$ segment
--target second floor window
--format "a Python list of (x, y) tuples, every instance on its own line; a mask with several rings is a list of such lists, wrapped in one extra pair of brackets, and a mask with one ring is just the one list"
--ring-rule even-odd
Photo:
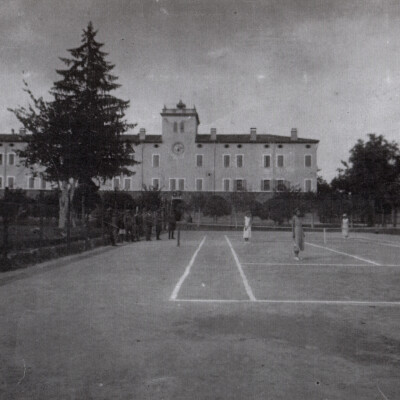
[(230, 165), (230, 155), (224, 155), (223, 158), (223, 163), (225, 168), (228, 168)]
[(4, 164), (3, 163), (3, 154), (0, 153), (0, 165)]
[(202, 167), (203, 165), (203, 155), (198, 154), (197, 156), (196, 154), (196, 166), (198, 167)]
[(156, 154), (153, 154), (152, 161), (153, 166), (154, 168), (158, 168), (160, 165), (160, 155)]
[(10, 165), (14, 165), (15, 161), (15, 154), (12, 154), (12, 153), (8, 155), (9, 162), (7, 163)]
[(158, 178), (153, 178), (152, 181), (152, 187), (155, 189), (159, 189), (160, 185), (160, 182)]
[(179, 190), (182, 191), (184, 190), (184, 179), (179, 179), (178, 182), (179, 185), (178, 186)]
[(312, 165), (312, 159), (311, 155), (305, 155), (305, 167), (311, 167)]
[(176, 122), (174, 122), (173, 127), (173, 132), (176, 133), (178, 132), (178, 123)]
[(0, 175), (0, 189), (4, 188), (3, 187), (3, 179)]
[(183, 133), (184, 131), (184, 123), (182, 120), (180, 123), (180, 132)]
[(117, 190), (120, 189), (120, 178), (114, 178), (113, 181), (113, 188)]
[(310, 192), (312, 189), (312, 183), (311, 179), (306, 179), (305, 182), (305, 192)]
[(270, 168), (271, 164), (271, 156), (269, 155), (264, 155), (264, 168)]
[(243, 166), (243, 155), (237, 155), (236, 158), (236, 164), (238, 168), (242, 168)]
[(196, 191), (202, 191), (203, 189), (203, 180), (201, 179), (196, 179)]
[(175, 191), (176, 189), (176, 180), (173, 178), (172, 178), (168, 181), (170, 181), (170, 189), (171, 191)]
[(278, 155), (277, 158), (277, 167), (282, 167), (280, 168), (284, 167), (284, 156), (282, 155)]

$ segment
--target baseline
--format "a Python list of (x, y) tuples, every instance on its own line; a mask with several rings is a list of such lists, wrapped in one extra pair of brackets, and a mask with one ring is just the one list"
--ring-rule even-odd
[(308, 245), (319, 248), (323, 249), (339, 254), (354, 258), (358, 260), (372, 264), (376, 266), (382, 266), (381, 264), (371, 260), (354, 255), (336, 250), (334, 249), (323, 246), (317, 245), (313, 243), (308, 242), (304, 242)]
[(205, 235), (202, 240), (193, 255), (183, 274), (176, 285), (171, 295), (170, 300), (176, 300), (177, 296), (182, 285), (185, 280), (189, 274), (192, 266), (193, 265), (197, 255), (204, 243), (206, 239)]
[(238, 269), (240, 274), (248, 296), (251, 301), (255, 301), (256, 299), (248, 282), (245, 274), (239, 260), (237, 255), (229, 239), (226, 235), (224, 235), (227, 242), (230, 248), (236, 263)]
[(252, 304), (256, 303), (273, 304), (283, 304), (306, 305), (322, 305), (355, 306), (366, 306), (395, 307), (400, 306), (400, 301), (367, 301), (345, 300), (288, 300), (258, 299), (254, 300), (222, 299), (177, 299), (176, 302), (199, 303), (247, 303)]

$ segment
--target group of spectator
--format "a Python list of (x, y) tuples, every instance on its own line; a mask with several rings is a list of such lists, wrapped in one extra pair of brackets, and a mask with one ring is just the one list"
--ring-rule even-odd
[(155, 240), (161, 240), (160, 235), (167, 224), (168, 234), (168, 239), (174, 239), (174, 235), (177, 219), (174, 210), (167, 214), (161, 209), (154, 211), (148, 209), (138, 210), (140, 209), (120, 211), (115, 209), (109, 208), (106, 213), (104, 221), (108, 236), (112, 245), (116, 246), (118, 242), (133, 242), (143, 240), (150, 241), (155, 234)]

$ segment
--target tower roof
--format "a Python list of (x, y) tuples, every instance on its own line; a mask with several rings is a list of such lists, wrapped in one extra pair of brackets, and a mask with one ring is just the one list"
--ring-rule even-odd
[(178, 104), (177, 104), (175, 108), (167, 108), (164, 104), (164, 108), (162, 110), (161, 115), (162, 117), (169, 116), (175, 116), (173, 117), (182, 116), (194, 116), (197, 121), (198, 126), (200, 123), (199, 117), (196, 109), (195, 106), (192, 108), (186, 108), (186, 105), (180, 100)]

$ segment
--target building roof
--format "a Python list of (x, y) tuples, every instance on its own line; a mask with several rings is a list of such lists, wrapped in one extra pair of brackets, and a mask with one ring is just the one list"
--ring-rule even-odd
[[(15, 134), (8, 134), (2, 133), (4, 134), (0, 134), (0, 142), (18, 142), (22, 143), (27, 141), (26, 138), (30, 136), (29, 134), (25, 135)], [(124, 134), (120, 136), (122, 141), (128, 141), (132, 143), (140, 143), (139, 134)], [(162, 143), (162, 135), (153, 135), (145, 134), (145, 143)]]
[(0, 133), (0, 142), (24, 142), (26, 141), (24, 135), (16, 134), (14, 134)]
[[(314, 139), (298, 138), (296, 140), (292, 140), (290, 136), (282, 136), (266, 134), (257, 134), (255, 142), (251, 140), (251, 135), (247, 133), (248, 134), (216, 134), (216, 143), (319, 143), (319, 140)], [(211, 140), (211, 134), (197, 134), (195, 139), (196, 143), (213, 143), (213, 140)]]

